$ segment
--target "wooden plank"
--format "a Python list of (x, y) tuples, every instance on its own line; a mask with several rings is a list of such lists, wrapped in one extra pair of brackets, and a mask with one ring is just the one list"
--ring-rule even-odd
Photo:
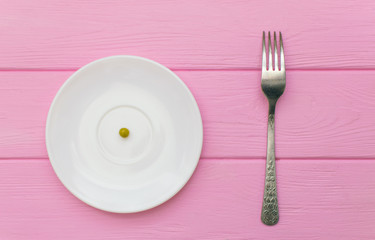
[(175, 69), (229, 69), (260, 68), (261, 34), (263, 30), (279, 30), (284, 33), (287, 67), (291, 69), (314, 69), (371, 68), (375, 67), (374, 1), (336, 0), (331, 1), (321, 0), (262, 1), (191, 0), (182, 2), (145, 0), (141, 1), (128, 0), (104, 2), (100, 0), (88, 1), (67, 0), (63, 2), (56, 0), (41, 0), (35, 1), (21, 0), (2, 2), (0, 9), (0, 44), (2, 48), (0, 62), (0, 69), (75, 69), (97, 58), (118, 54), (138, 55), (153, 59)]
[(375, 229), (372, 225), (375, 221), (375, 174), (375, 161), (371, 160), (354, 161), (346, 160), (339, 161), (321, 160), (316, 161), (304, 160), (277, 160), (277, 173), (279, 192), (280, 223), (272, 227), (264, 226), (260, 220), (265, 164), (263, 160), (232, 160), (201, 160), (195, 173), (185, 188), (172, 199), (160, 206), (151, 210), (134, 214), (112, 214), (92, 208), (77, 199), (64, 188), (55, 175), (48, 160), (0, 160), (0, 204), (1, 208), (0, 221), (0, 239), (7, 239), (76, 239), (201, 239), (300, 239), (313, 240), (350, 239), (373, 240), (375, 236)]
[[(289, 71), (287, 75), (287, 87), (277, 106), (276, 121), (276, 155), (281, 158), (375, 158), (375, 152), (375, 78), (375, 71)], [(266, 153), (267, 102), (260, 88), (260, 72), (256, 71), (177, 71), (178, 75), (186, 82), (195, 96), (200, 107), (204, 124), (204, 145), (202, 156), (206, 158), (264, 158)], [(45, 123), (50, 104), (62, 83), (73, 73), (68, 71), (30, 71), (20, 72), (2, 71), (0, 75), (0, 158), (47, 158), (44, 140)]]

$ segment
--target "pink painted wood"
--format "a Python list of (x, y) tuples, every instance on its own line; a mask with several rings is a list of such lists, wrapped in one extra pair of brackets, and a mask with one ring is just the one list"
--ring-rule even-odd
[(347, 240), (352, 239), (373, 240), (375, 236), (375, 210), (373, 206), (375, 199), (374, 189), (375, 185), (375, 161), (335, 161), (283, 160), (277, 161), (277, 174), (279, 186), (280, 218), (279, 224), (273, 227), (264, 226), (260, 220), (260, 209), (262, 200), (264, 160), (201, 160), (196, 172), (185, 188), (169, 201), (154, 209), (136, 214), (116, 214), (104, 212), (90, 207), (77, 199), (66, 190), (56, 177), (48, 161), (44, 160), (27, 161), (23, 160), (2, 160), (0, 164), (0, 205), (3, 206), (0, 216), (0, 239), (88, 239), (92, 240), (113, 239), (285, 239), (311, 239), (330, 240), (334, 239)]
[(124, 54), (138, 55), (151, 58), (173, 68), (197, 69), (260, 68), (260, 37), (263, 30), (281, 30), (284, 34), (288, 69), (311, 69), (375, 68), (375, 37), (373, 33), (375, 18), (375, 2), (371, 0), (358, 1), (354, 0), (298, 0), (280, 1), (276, 0), (262, 1), (193, 0), (180, 2), (159, 0), (147, 0), (137, 1), (131, 0), (111, 1), (41, 0), (36, 1), (21, 0), (17, 1), (5, 1), (0, 4), (0, 30), (2, 34), (0, 40), (1, 52), (0, 69), (75, 69), (97, 58), (113, 55)]
[[(276, 124), (277, 158), (375, 158), (375, 115), (375, 71), (289, 71), (287, 75), (287, 88), (277, 107)], [(204, 145), (202, 156), (206, 158), (254, 158), (265, 157), (266, 147), (267, 101), (260, 89), (260, 71), (178, 71), (176, 72), (189, 87), (195, 96), (202, 112), (204, 127)], [(0, 158), (47, 158), (44, 135), (45, 122), (51, 101), (59, 88), (73, 72), (45, 71), (0, 72), (0, 117), (0, 143)]]
[[(375, 2), (368, 0), (359, 1), (351, 0), (230, 1), (222, 0), (159, 1), (147, 0), (75, 1), (40, 0), (34, 1), (1, 1), (0, 7), (0, 160), (0, 239), (119, 239), (339, 239), (374, 240), (375, 236), (373, 225), (375, 221), (375, 174), (375, 78)], [(117, 54), (131, 54), (151, 58), (175, 70), (196, 96), (203, 117), (205, 135), (202, 159), (192, 179), (178, 195), (160, 207), (142, 213), (121, 215), (103, 212), (87, 206), (71, 195), (57, 179), (48, 161), (44, 143), (44, 127), (49, 106), (60, 85), (77, 69), (95, 59)], [(280, 223), (273, 227), (264, 226), (260, 220), (265, 162), (267, 102), (260, 89), (260, 38), (262, 30), (281, 30), (284, 34), (287, 69), (287, 88), (277, 107), (276, 138), (277, 169), (280, 203)]]

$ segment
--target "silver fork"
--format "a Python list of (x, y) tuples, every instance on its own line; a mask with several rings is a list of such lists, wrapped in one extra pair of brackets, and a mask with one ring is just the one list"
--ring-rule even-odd
[(279, 215), (277, 193), (276, 182), (275, 159), (275, 132), (274, 118), (276, 103), (279, 98), (283, 93), (286, 85), (284, 54), (281, 31), (279, 34), (280, 56), (280, 69), (278, 66), (278, 57), (276, 32), (274, 32), (274, 70), (273, 67), (273, 60), (271, 38), (270, 32), (268, 32), (268, 47), (269, 45), (268, 54), (269, 54), (268, 69), (267, 66), (265, 36), (265, 32), (263, 32), (262, 63), (262, 69), (261, 86), (263, 91), (269, 102), (268, 123), (268, 132), (267, 155), (266, 166), (265, 185), (261, 218), (262, 222), (267, 225), (275, 225), (279, 219)]

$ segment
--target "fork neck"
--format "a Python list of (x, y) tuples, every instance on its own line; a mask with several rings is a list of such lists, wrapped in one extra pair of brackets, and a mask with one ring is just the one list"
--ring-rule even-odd
[(277, 99), (269, 99), (269, 113), (268, 113), (269, 115), (273, 114), (273, 115), (275, 114), (275, 110)]

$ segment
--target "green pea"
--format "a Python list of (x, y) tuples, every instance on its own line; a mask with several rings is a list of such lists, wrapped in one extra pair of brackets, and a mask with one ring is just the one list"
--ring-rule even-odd
[(123, 138), (127, 138), (128, 137), (130, 132), (129, 131), (127, 128), (121, 128), (119, 131), (119, 135)]

